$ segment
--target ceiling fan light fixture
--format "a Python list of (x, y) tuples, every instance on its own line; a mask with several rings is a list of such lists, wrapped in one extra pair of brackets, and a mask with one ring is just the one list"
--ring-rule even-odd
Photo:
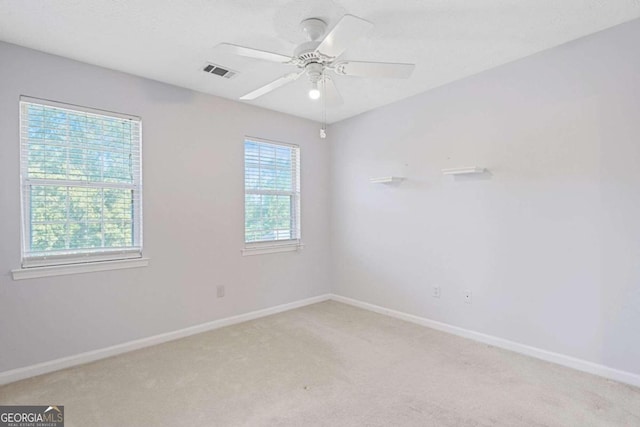
[(310, 99), (315, 100), (319, 99), (321, 95), (321, 93), (319, 89), (318, 84), (317, 82), (313, 82), (312, 85), (312, 86), (308, 93)]

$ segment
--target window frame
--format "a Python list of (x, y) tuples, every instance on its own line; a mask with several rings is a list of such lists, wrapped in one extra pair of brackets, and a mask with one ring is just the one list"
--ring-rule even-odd
[[(116, 268), (129, 268), (133, 266), (146, 265), (148, 260), (143, 259), (143, 198), (142, 167), (142, 119), (138, 116), (66, 103), (20, 95), (19, 105), (20, 177), (21, 235), (21, 270), (33, 269), (52, 270), (53, 274), (42, 273), (42, 276), (65, 274), (70, 274), (76, 265), (103, 264), (94, 271), (106, 270), (108, 265), (112, 265)], [(29, 178), (27, 171), (30, 162), (25, 157), (28, 142), (24, 137), (23, 126), (28, 126), (28, 119), (23, 117), (23, 103), (33, 104), (67, 110), (74, 112), (90, 114), (136, 122), (138, 135), (137, 142), (138, 165), (134, 170), (133, 184), (121, 183), (111, 183), (62, 179)], [(36, 255), (32, 255), (30, 238), (32, 225), (30, 187), (31, 182), (47, 185), (54, 185), (72, 187), (107, 189), (122, 188), (129, 189), (133, 192), (132, 215), (132, 234), (133, 246), (129, 248), (85, 248), (73, 251)], [(37, 272), (26, 278), (41, 277)], [(57, 267), (63, 267), (64, 273), (56, 272)], [(133, 263), (126, 264), (129, 260)]]
[[(242, 251), (243, 256), (270, 253), (296, 251), (304, 247), (302, 242), (301, 211), (301, 149), (299, 145), (290, 143), (245, 135), (242, 145), (243, 155), (243, 184), (244, 188), (243, 207), (243, 234), (244, 248)], [(289, 148), (295, 150), (295, 170), (292, 171), (292, 187), (291, 191), (278, 190), (257, 190), (255, 189), (249, 190), (246, 185), (247, 174), (246, 161), (246, 142), (253, 142), (259, 144), (265, 144)], [(249, 194), (264, 195), (285, 195), (291, 197), (292, 201), (291, 216), (292, 225), (291, 230), (295, 233), (295, 237), (290, 239), (281, 239), (257, 241), (247, 241), (246, 236), (247, 230), (246, 226), (247, 212), (246, 196)]]

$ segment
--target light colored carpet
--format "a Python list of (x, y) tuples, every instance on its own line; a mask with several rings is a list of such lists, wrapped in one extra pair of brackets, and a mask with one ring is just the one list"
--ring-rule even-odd
[(67, 427), (136, 426), (533, 426), (640, 426), (640, 389), (632, 387), (335, 302), (329, 301), (257, 320), (221, 329), (58, 372), (0, 387), (0, 404), (64, 404)]

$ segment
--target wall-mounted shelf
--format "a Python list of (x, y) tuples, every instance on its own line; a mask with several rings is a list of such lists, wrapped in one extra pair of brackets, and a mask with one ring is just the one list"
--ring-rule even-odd
[(442, 169), (442, 173), (445, 175), (455, 175), (476, 174), (481, 174), (486, 172), (487, 170), (486, 168), (474, 166), (466, 167), (446, 169)]
[(399, 183), (405, 180), (407, 178), (395, 176), (385, 176), (387, 177), (382, 177), (370, 178), (370, 182), (376, 184), (390, 184)]

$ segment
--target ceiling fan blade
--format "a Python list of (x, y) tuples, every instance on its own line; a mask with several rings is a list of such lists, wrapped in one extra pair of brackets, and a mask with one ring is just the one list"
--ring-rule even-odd
[(335, 72), (342, 75), (364, 77), (397, 78), (408, 78), (415, 68), (415, 64), (397, 63), (366, 62), (348, 61), (344, 61), (335, 65)]
[(266, 85), (244, 95), (239, 100), (252, 100), (257, 98), (268, 93), (289, 83), (296, 80), (303, 72), (299, 73), (291, 73), (281, 77)]
[(237, 55), (263, 60), (280, 63), (286, 63), (291, 61), (291, 57), (272, 52), (265, 51), (242, 46), (226, 43), (222, 43), (217, 46), (230, 53)]
[(332, 79), (326, 76), (323, 81), (324, 86), (323, 95), (325, 97), (325, 101), (326, 105), (332, 106), (343, 105), (343, 99), (334, 83)]
[(344, 15), (336, 25), (325, 37), (315, 51), (334, 58), (337, 57), (345, 51), (350, 44), (364, 35), (373, 28), (373, 24), (363, 19), (350, 15)]

